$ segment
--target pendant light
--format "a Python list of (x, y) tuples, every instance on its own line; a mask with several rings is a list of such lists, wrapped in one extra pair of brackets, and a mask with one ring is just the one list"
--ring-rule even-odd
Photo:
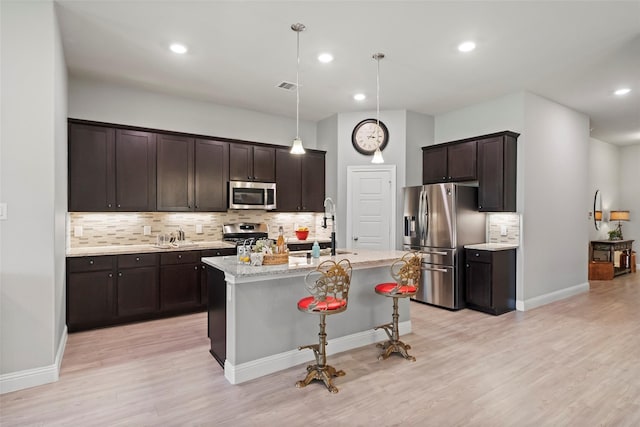
[(379, 68), (380, 60), (386, 56), (382, 53), (376, 53), (371, 56), (377, 61), (377, 103), (376, 126), (376, 142), (377, 146), (372, 159), (371, 163), (378, 164), (385, 163), (380, 148), (380, 123), (379, 118), (380, 104), (379, 99), (380, 95), (379, 78)]
[(299, 44), (300, 37), (300, 32), (304, 31), (306, 27), (302, 23), (291, 24), (291, 29), (296, 32), (297, 36), (297, 57), (296, 80), (296, 137), (293, 141), (292, 146), (290, 152), (292, 154), (304, 154), (305, 150), (303, 146), (302, 141), (299, 136), (299, 77), (300, 51)]

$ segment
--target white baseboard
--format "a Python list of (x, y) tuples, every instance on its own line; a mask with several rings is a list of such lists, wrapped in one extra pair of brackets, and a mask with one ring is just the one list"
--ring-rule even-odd
[(550, 303), (570, 297), (584, 292), (588, 292), (590, 288), (588, 281), (574, 286), (525, 300), (516, 300), (516, 310), (521, 311), (525, 311)]
[(0, 394), (3, 394), (23, 389), (58, 381), (59, 377), (60, 368), (68, 336), (67, 328), (65, 325), (55, 358), (53, 364), (46, 366), (0, 375)]
[[(313, 352), (310, 350), (305, 350), (299, 351), (296, 349), (274, 355), (239, 364), (234, 366), (227, 360), (225, 360), (224, 369), (225, 376), (231, 384), (238, 384), (250, 380), (314, 360)], [(352, 349), (372, 344), (386, 340), (387, 336), (383, 329), (375, 331), (372, 329), (366, 331), (334, 339), (328, 340), (327, 349), (327, 355), (331, 355)], [(398, 323), (400, 335), (411, 333), (411, 320)]]

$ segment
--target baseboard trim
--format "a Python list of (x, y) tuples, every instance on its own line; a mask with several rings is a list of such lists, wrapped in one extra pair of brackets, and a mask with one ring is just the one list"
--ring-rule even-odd
[(577, 285), (556, 291), (525, 300), (520, 300), (516, 301), (516, 309), (520, 311), (525, 311), (560, 300), (585, 292), (589, 291), (590, 287), (589, 283), (585, 282)]
[[(225, 360), (224, 369), (225, 378), (232, 384), (238, 384), (266, 375), (295, 366), (300, 364), (307, 363), (313, 360), (313, 352), (309, 350), (299, 351), (296, 349), (274, 355), (235, 365), (231, 364), (228, 360)], [(327, 349), (327, 355), (336, 354), (345, 351), (383, 341), (387, 339), (386, 333), (382, 330), (375, 331), (373, 329), (334, 339), (328, 340)], [(398, 323), (400, 335), (411, 333), (411, 320)]]
[(68, 336), (66, 324), (63, 332), (53, 364), (46, 366), (20, 371), (0, 375), (0, 394), (10, 393), (11, 392), (41, 385), (58, 381), (61, 364), (65, 349)]

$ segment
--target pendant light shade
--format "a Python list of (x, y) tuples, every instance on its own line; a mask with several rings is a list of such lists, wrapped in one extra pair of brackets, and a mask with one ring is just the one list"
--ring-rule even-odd
[(371, 163), (378, 164), (385, 163), (380, 148), (381, 141), (380, 140), (380, 122), (379, 118), (380, 104), (380, 95), (379, 74), (380, 76), (379, 68), (380, 60), (386, 56), (382, 53), (376, 53), (371, 56), (376, 60), (377, 66), (377, 81), (376, 79), (377, 86), (377, 96), (376, 98), (377, 102), (376, 125), (376, 142), (377, 146), (372, 159)]
[(302, 23), (291, 24), (291, 29), (296, 32), (297, 38), (297, 54), (296, 77), (296, 136), (292, 143), (290, 154), (304, 154), (305, 150), (303, 146), (302, 141), (299, 136), (299, 86), (300, 88), (299, 79), (300, 49), (300, 32), (304, 31), (306, 27)]

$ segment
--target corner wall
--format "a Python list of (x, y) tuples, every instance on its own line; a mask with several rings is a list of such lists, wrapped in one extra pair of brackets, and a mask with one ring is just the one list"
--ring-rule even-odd
[(4, 393), (57, 380), (60, 360), (66, 337), (64, 325), (64, 251), (66, 192), (66, 72), (53, 1), (31, 2), (1, 1), (1, 91), (0, 200), (8, 204), (8, 220), (0, 222), (0, 392)]

